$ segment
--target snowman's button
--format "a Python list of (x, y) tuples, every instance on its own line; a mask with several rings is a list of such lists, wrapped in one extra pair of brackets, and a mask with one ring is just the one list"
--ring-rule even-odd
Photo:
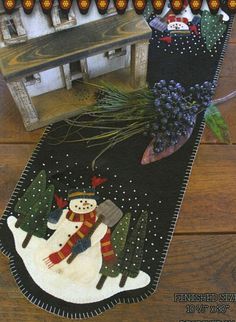
[(59, 246), (61, 247), (62, 245), (60, 242)]
[(76, 229), (78, 229), (78, 226), (75, 226)]
[(68, 237), (71, 237), (70, 233), (69, 235), (68, 233)]

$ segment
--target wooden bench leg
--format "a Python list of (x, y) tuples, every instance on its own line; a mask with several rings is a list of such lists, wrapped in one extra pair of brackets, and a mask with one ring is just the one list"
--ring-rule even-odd
[[(81, 75), (77, 74), (77, 78), (73, 78), (71, 71), (70, 64), (66, 64), (61, 66), (61, 70), (65, 84), (65, 85), (67, 89), (68, 90), (72, 89), (72, 81), (76, 79), (82, 78), (84, 81), (88, 81), (89, 77), (88, 76), (88, 72), (87, 59), (81, 59), (80, 62), (81, 71)], [(82, 77), (79, 77), (80, 76)]]
[(137, 43), (132, 45), (131, 48), (131, 86), (134, 88), (141, 88), (146, 86), (147, 67), (148, 57), (148, 50), (149, 42), (139, 42)]
[(72, 87), (72, 81), (70, 68), (70, 64), (66, 64), (61, 66), (64, 79), (67, 90), (70, 90)]
[(88, 81), (89, 80), (88, 69), (87, 59), (82, 59), (80, 60), (82, 75), (83, 75), (83, 79), (84, 81)]
[(24, 124), (26, 129), (29, 130), (31, 129), (31, 125), (39, 120), (37, 111), (36, 110), (29, 95), (23, 82), (24, 81), (16, 81), (8, 83), (7, 82), (8, 87), (17, 106), (22, 116)]

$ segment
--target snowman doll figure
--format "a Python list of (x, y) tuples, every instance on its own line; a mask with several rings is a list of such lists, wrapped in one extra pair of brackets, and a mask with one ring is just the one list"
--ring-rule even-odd
[(170, 35), (177, 36), (185, 36), (190, 34), (190, 32), (188, 24), (189, 20), (185, 17), (177, 17), (176, 15), (172, 14), (171, 13), (168, 17), (168, 30), (170, 33)]
[[(95, 192), (95, 188), (90, 188), (86, 189), (82, 188), (70, 192), (68, 196), (69, 206), (68, 208), (61, 210), (60, 218), (56, 221), (54, 216), (49, 217), (48, 228), (55, 230), (54, 234), (47, 240), (45, 249), (43, 253), (47, 252), (47, 257), (43, 259), (49, 269), (55, 272), (63, 275), (73, 280), (81, 279), (81, 282), (88, 283), (97, 278), (99, 272), (104, 260), (108, 263), (113, 262), (116, 258), (111, 242), (111, 231), (105, 224), (101, 223), (89, 239), (86, 236), (97, 220), (96, 212), (97, 204), (97, 197)], [(83, 248), (72, 263), (68, 263), (68, 258), (73, 252), (77, 245), (82, 241)]]

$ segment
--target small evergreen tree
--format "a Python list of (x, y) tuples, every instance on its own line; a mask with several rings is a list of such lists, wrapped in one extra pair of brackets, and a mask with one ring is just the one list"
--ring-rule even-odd
[[(131, 215), (130, 213), (127, 213), (119, 222), (116, 227), (112, 233), (111, 239), (112, 245), (114, 248), (117, 257), (118, 259), (120, 255), (125, 246), (127, 236), (129, 228), (130, 221)], [(100, 279), (97, 285), (97, 289), (101, 289), (103, 287), (105, 280), (106, 282), (107, 277), (116, 277), (118, 276), (120, 272), (117, 263), (112, 265), (107, 265), (104, 261), (100, 273), (102, 274)]]
[(146, 232), (148, 214), (144, 212), (140, 217), (134, 229), (126, 243), (125, 247), (118, 261), (117, 265), (122, 276), (120, 283), (120, 287), (124, 287), (125, 284), (128, 277), (135, 278), (139, 273), (142, 262), (143, 256), (143, 249)]
[(46, 234), (47, 228), (47, 220), (51, 209), (51, 205), (53, 200), (54, 190), (54, 186), (50, 185), (44, 193), (42, 197), (42, 199), (37, 200), (37, 202), (32, 206), (20, 227), (23, 230), (27, 232), (26, 238), (25, 239), (22, 244), (23, 248), (27, 247), (28, 244), (30, 240), (33, 235), (38, 237), (40, 238), (44, 238)]
[(19, 213), (19, 216), (14, 227), (19, 228), (25, 219), (25, 218), (33, 208), (33, 207), (38, 201), (42, 199), (46, 189), (46, 173), (43, 169), (36, 177), (27, 189), (23, 196), (19, 198), (14, 208), (15, 212)]
[(147, 1), (147, 3), (145, 9), (143, 13), (144, 18), (145, 18), (147, 21), (149, 17), (150, 17), (154, 10), (152, 4), (152, 2), (151, 1)]
[(222, 19), (221, 15), (219, 15), (213, 14), (205, 10), (202, 15), (201, 24), (201, 34), (205, 41), (207, 49), (210, 51), (212, 50), (214, 46), (217, 42), (222, 36), (225, 32), (227, 28), (226, 24), (222, 21)]

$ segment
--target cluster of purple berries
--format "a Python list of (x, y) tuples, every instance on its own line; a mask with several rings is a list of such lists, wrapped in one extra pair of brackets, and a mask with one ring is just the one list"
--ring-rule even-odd
[(197, 84), (189, 89), (189, 92), (191, 100), (197, 103), (198, 107), (199, 107), (202, 109), (206, 108), (210, 105), (212, 98), (213, 95), (215, 91), (215, 82), (212, 83), (207, 81), (201, 85)]
[(162, 80), (155, 84), (152, 90), (155, 97), (154, 103), (154, 107), (156, 111), (156, 116), (154, 120), (148, 124), (145, 133), (154, 138), (154, 153), (160, 153), (170, 146), (176, 145), (178, 143), (181, 136), (186, 136), (190, 129), (194, 127), (196, 120), (196, 115), (201, 111), (205, 109), (210, 105), (212, 96), (215, 88), (214, 84), (206, 81), (201, 85), (197, 84), (188, 90), (187, 90), (179, 83), (172, 80), (168, 82)]

